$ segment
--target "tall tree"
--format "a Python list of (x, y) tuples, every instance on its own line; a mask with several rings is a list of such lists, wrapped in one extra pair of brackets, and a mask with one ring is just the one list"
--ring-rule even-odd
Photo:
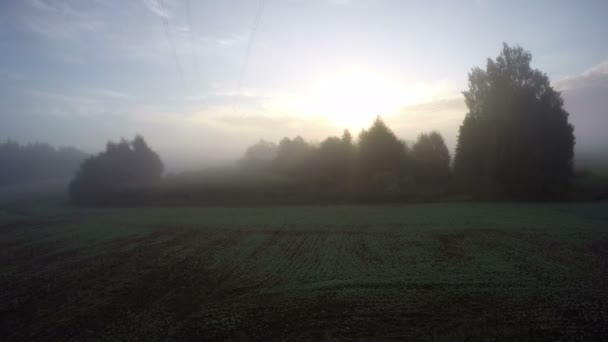
[(350, 174), (353, 168), (353, 164), (355, 155), (355, 149), (352, 143), (352, 138), (349, 131), (345, 130), (342, 138), (336, 137), (329, 137), (320, 144), (317, 156), (317, 163), (318, 171), (324, 179), (330, 180), (335, 183), (342, 183), (350, 179)]
[(442, 136), (437, 132), (422, 133), (412, 148), (412, 155), (416, 165), (416, 178), (419, 182), (435, 184), (440, 186), (445, 185), (449, 178), (450, 170), (450, 154)]
[(460, 128), (454, 164), (455, 171), (465, 183), (474, 188), (488, 188), (513, 195), (524, 196), (555, 196), (563, 193), (567, 190), (572, 171), (574, 140), (573, 127), (568, 121), (568, 113), (564, 110), (562, 96), (551, 87), (548, 77), (540, 71), (530, 67), (531, 54), (519, 46), (513, 47), (503, 44), (503, 48), (496, 60), (488, 59), (486, 69), (474, 68), (469, 74), (469, 89), (463, 93), (469, 110)]
[(158, 154), (149, 147), (142, 136), (137, 135), (131, 143), (133, 155), (133, 161), (131, 162), (138, 178), (144, 181), (155, 181), (160, 178), (164, 170), (164, 166)]
[(84, 152), (72, 147), (66, 147), (56, 148), (44, 143), (38, 143), (22, 145), (14, 141), (8, 140), (0, 144), (0, 186), (6, 185), (25, 184), (33, 184), (51, 181), (67, 181), (72, 177), (82, 162), (87, 156)]
[(91, 203), (101, 200), (106, 200), (107, 196), (127, 186), (152, 183), (159, 180), (163, 171), (163, 164), (157, 153), (150, 149), (143, 138), (138, 134), (131, 143), (124, 139), (118, 143), (108, 142), (105, 151), (87, 159), (83, 162), (75, 177), (70, 184), (69, 190), (72, 201), (82, 203)]
[(262, 139), (257, 143), (249, 147), (248, 147), (240, 161), (241, 165), (247, 168), (259, 168), (270, 164), (270, 162), (276, 158), (277, 154), (277, 146), (275, 143), (266, 141)]
[(280, 172), (287, 175), (302, 177), (310, 176), (313, 168), (313, 160), (315, 153), (315, 148), (309, 144), (301, 137), (298, 136), (293, 139), (286, 137), (281, 140), (277, 149), (277, 154), (275, 160), (275, 164)]
[(395, 191), (402, 186), (402, 179), (407, 170), (407, 160), (408, 150), (405, 142), (400, 141), (379, 116), (378, 116), (370, 128), (361, 132), (359, 138), (358, 163), (359, 172), (363, 182), (376, 188), (380, 191), (390, 190)]

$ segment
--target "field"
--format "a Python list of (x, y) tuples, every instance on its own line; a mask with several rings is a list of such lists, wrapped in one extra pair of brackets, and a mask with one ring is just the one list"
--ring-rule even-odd
[(386, 340), (404, 338), (411, 340), (603, 340), (608, 334), (608, 203), (567, 204), (448, 203), (395, 206), (324, 206), (236, 208), (157, 208), (77, 209), (51, 204), (0, 206), (0, 340), (237, 340)]

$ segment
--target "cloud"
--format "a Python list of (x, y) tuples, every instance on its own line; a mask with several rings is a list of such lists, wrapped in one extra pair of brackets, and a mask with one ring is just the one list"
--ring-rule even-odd
[(598, 64), (586, 70), (582, 74), (570, 76), (557, 80), (554, 84), (557, 89), (563, 91), (591, 87), (599, 87), (608, 88), (608, 58)]
[(131, 101), (134, 97), (126, 93), (110, 89), (102, 88), (86, 88), (78, 91), (60, 92), (37, 89), (29, 89), (25, 91), (27, 96), (34, 99), (30, 104), (33, 114), (45, 116), (68, 117), (88, 117), (110, 115), (124, 117), (128, 117), (130, 112), (134, 106)]
[(0, 69), (0, 80), (17, 81), (27, 79), (27, 76), (21, 72), (15, 71), (16, 70), (4, 69)]
[(220, 115), (215, 115), (214, 120), (223, 126), (223, 129), (256, 137), (252, 141), (259, 139), (265, 139), (278, 142), (282, 137), (290, 137), (301, 136), (307, 140), (314, 143), (319, 142), (329, 136), (341, 134), (344, 128), (338, 126), (326, 119), (321, 117), (306, 117), (282, 115), (276, 115), (259, 112), (231, 112)]
[(88, 11), (75, 5), (80, 2), (63, 1), (27, 0), (23, 3), (26, 7), (25, 12), (21, 15), (20, 20), (21, 24), (27, 29), (38, 34), (51, 38), (58, 39), (69, 39), (83, 33), (96, 33), (102, 31), (106, 26), (104, 20), (94, 15), (93, 11)]
[(574, 75), (563, 78), (555, 82), (555, 87), (561, 91), (564, 99), (564, 107), (570, 113), (569, 120), (574, 126), (574, 132), (576, 137), (575, 154), (579, 160), (589, 155), (602, 155), (603, 159), (608, 151), (608, 136), (605, 132), (605, 128), (608, 127), (608, 58), (578, 75)]
[(38, 115), (53, 116), (59, 117), (84, 116), (100, 115), (106, 113), (103, 103), (100, 100), (89, 97), (77, 95), (70, 95), (47, 91), (34, 89), (30, 89), (25, 92), (36, 99), (32, 102), (33, 112)]
[(133, 97), (132, 95), (122, 92), (110, 89), (102, 88), (97, 88), (99, 89), (94, 89), (90, 91), (93, 94), (108, 98), (121, 99), (132, 99)]
[(409, 141), (415, 140), (418, 135), (424, 132), (431, 131), (437, 131), (442, 134), (449, 148), (453, 151), (456, 145), (458, 130), (467, 111), (463, 96), (453, 97), (443, 98), (415, 105), (403, 107), (398, 115), (386, 118), (387, 123), (391, 126), (397, 135)]
[(167, 4), (163, 5), (163, 1), (161, 0), (143, 0), (143, 3), (148, 10), (158, 16), (162, 18), (169, 18), (171, 15), (171, 11), (170, 13), (167, 9)]
[(98, 103), (99, 100), (86, 97), (82, 96), (73, 95), (69, 95), (53, 92), (41, 90), (34, 89), (26, 91), (30, 94), (38, 98), (57, 101), (59, 102), (63, 102), (75, 104), (85, 104)]
[(246, 35), (244, 34), (240, 34), (236, 35), (232, 35), (224, 37), (208, 37), (202, 39), (207, 43), (219, 45), (225, 47), (230, 47), (239, 44), (243, 43), (246, 39)]
[(300, 121), (300, 119), (293, 117), (281, 117), (259, 114), (252, 114), (240, 115), (235, 113), (234, 114), (221, 115), (216, 117), (217, 121), (227, 124), (235, 128), (242, 127), (268, 130), (283, 129)]
[(329, 0), (330, 3), (336, 5), (348, 5), (352, 3), (353, 3), (354, 0)]
[(423, 103), (405, 107), (401, 111), (401, 117), (407, 117), (418, 122), (427, 122), (440, 121), (447, 118), (451, 118), (453, 114), (457, 114), (466, 113), (467, 110), (463, 96), (451, 98), (445, 98)]

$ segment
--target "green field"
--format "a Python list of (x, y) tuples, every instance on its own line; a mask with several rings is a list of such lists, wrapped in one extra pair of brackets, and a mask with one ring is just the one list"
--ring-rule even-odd
[(608, 333), (608, 203), (513, 204), (501, 203), (450, 203), (395, 206), (326, 206), (234, 208), (158, 208), (76, 209), (53, 204), (0, 206), (1, 277), (0, 340), (246, 340), (385, 340), (405, 338), (409, 340), (602, 340)]

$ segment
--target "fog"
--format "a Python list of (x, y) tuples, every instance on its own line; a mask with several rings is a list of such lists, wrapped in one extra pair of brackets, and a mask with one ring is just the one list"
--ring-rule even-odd
[[(11, 138), (22, 143), (37, 142), (49, 142), (57, 146), (73, 146), (92, 154), (97, 153), (104, 149), (107, 141), (131, 137), (137, 133), (142, 134), (159, 153), (165, 162), (168, 171), (176, 172), (197, 170), (202, 168), (229, 164), (241, 157), (247, 147), (262, 139), (277, 142), (284, 137), (300, 135), (314, 143), (319, 142), (329, 135), (338, 135), (346, 128), (350, 128), (355, 137), (363, 127), (344, 127), (323, 118), (305, 118), (287, 115), (282, 116), (230, 111), (225, 115), (209, 115), (211, 119), (201, 115), (195, 118), (167, 119), (121, 120), (119, 126), (105, 122), (103, 117), (32, 117), (23, 115), (28, 119), (24, 125), (10, 115), (0, 117), (0, 128), (3, 138)], [(582, 161), (585, 166), (605, 165), (608, 154), (608, 136), (604, 133), (608, 124), (608, 74), (607, 61), (580, 74), (553, 80), (553, 84), (562, 92), (565, 108), (570, 114), (570, 121), (575, 126), (576, 144), (576, 159)], [(442, 133), (451, 152), (454, 151), (459, 127), (467, 111), (462, 95), (451, 97), (400, 108), (400, 113), (385, 116), (385, 120), (402, 139), (412, 141), (427, 128), (432, 128)], [(95, 128), (94, 135), (81, 136), (91, 126)], [(68, 120), (75, 128), (63, 124)], [(371, 113), (369, 123), (374, 118)]]
[(262, 139), (274, 142), (299, 135), (314, 144), (349, 129), (355, 137), (380, 114), (399, 138), (411, 142), (423, 131), (438, 130), (453, 154), (459, 128), (467, 111), (461, 92), (467, 89), (467, 75), (474, 66), (481, 66), (504, 42), (519, 44), (533, 53), (532, 66), (546, 72), (555, 88), (561, 90), (575, 130), (577, 157), (603, 157), (608, 142), (605, 133), (608, 84), (608, 49), (604, 42), (608, 29), (602, 14), (608, 11), (605, 1), (592, 2), (582, 6), (566, 2), (556, 6), (539, 3), (511, 4), (481, 1), (437, 5), (394, 1), (330, 0), (270, 2), (261, 7), (254, 1), (223, 3), (158, 0), (96, 2), (27, 0), (0, 3), (0, 45), (5, 52), (0, 59), (0, 139), (12, 139), (23, 144), (41, 142), (57, 146), (73, 146), (93, 155), (105, 149), (106, 143), (141, 134), (162, 158), (169, 173), (228, 164), (241, 157), (247, 147)]
[[(246, 148), (262, 139), (278, 143), (284, 137), (293, 137), (299, 135), (314, 143), (318, 143), (328, 136), (340, 134), (343, 129), (351, 129), (355, 137), (363, 127), (343, 127), (324, 119), (309, 119), (294, 117), (276, 117), (252, 114), (236, 114), (221, 116), (214, 122), (208, 123), (212, 129), (207, 130), (202, 127), (186, 124), (182, 127), (176, 125), (171, 129), (163, 129), (172, 126), (150, 124), (148, 131), (140, 130), (157, 149), (165, 161), (169, 170), (178, 171), (196, 170), (207, 167), (226, 165), (242, 157)], [(608, 62), (604, 62), (580, 74), (561, 78), (553, 81), (554, 86), (562, 93), (565, 108), (570, 114), (570, 122), (574, 125), (576, 138), (575, 159), (581, 167), (594, 168), (608, 166), (608, 136), (604, 130), (608, 125)], [(463, 96), (458, 95), (451, 97), (404, 107), (397, 113), (384, 118), (400, 138), (411, 142), (421, 133), (431, 128), (440, 132), (444, 137), (449, 150), (453, 153), (456, 145), (458, 130), (467, 111)], [(131, 136), (131, 132), (125, 132), (125, 136)], [(374, 117), (370, 116), (369, 125)], [(92, 153), (96, 149), (88, 148)]]

